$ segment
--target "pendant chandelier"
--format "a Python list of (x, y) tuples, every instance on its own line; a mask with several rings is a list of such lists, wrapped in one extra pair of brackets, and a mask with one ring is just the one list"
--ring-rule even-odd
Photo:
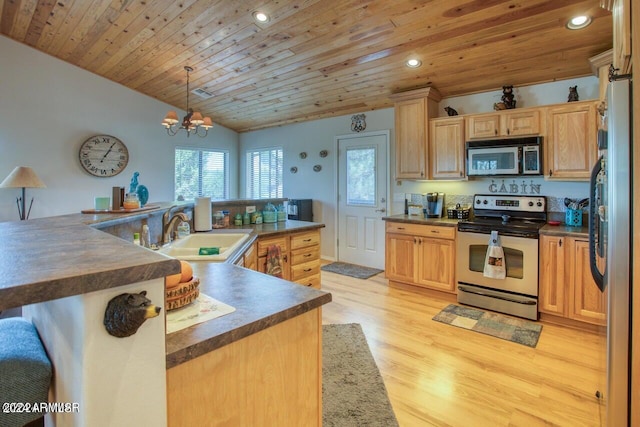
[(187, 113), (180, 124), (176, 111), (170, 110), (162, 122), (162, 124), (166, 129), (168, 134), (171, 136), (177, 135), (180, 130), (186, 130), (187, 134), (188, 138), (192, 133), (200, 137), (205, 137), (207, 134), (209, 129), (214, 126), (210, 117), (203, 117), (200, 112), (194, 112), (192, 108), (189, 107), (189, 73), (193, 71), (193, 67), (185, 66), (184, 68), (187, 73)]

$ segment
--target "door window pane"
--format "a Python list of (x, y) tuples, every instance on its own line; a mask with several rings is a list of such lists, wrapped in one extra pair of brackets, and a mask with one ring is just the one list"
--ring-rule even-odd
[(346, 152), (346, 181), (347, 205), (376, 206), (376, 151), (375, 147), (367, 147), (363, 148), (349, 148)]

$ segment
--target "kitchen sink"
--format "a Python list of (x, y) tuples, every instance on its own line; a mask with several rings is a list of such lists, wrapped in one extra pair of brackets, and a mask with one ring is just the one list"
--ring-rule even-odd
[[(206, 232), (208, 233), (195, 233), (183, 238), (178, 239), (167, 245), (159, 249), (158, 252), (174, 258), (189, 261), (200, 261), (223, 262), (250, 237), (248, 233)], [(199, 255), (200, 248), (218, 248), (220, 253), (209, 255)]]

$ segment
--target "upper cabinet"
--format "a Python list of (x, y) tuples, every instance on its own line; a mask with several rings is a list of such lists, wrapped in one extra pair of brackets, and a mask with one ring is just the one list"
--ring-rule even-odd
[(540, 109), (525, 109), (521, 110), (505, 110), (495, 113), (471, 115), (466, 117), (467, 139), (484, 139), (496, 137), (503, 137), (527, 135), (538, 135), (541, 130), (541, 118)]
[(438, 103), (441, 98), (440, 94), (433, 87), (393, 94), (391, 97), (394, 102), (395, 111), (396, 155), (396, 179), (428, 179), (427, 165), (429, 118), (435, 117), (437, 113)]
[(613, 44), (614, 48), (613, 57), (613, 66), (618, 69), (617, 74), (627, 74), (631, 72), (631, 17), (631, 0), (613, 0), (611, 9), (613, 18)]
[(545, 144), (546, 155), (545, 174), (550, 179), (573, 180), (588, 180), (597, 155), (597, 122), (596, 101), (584, 101), (551, 106), (547, 108), (547, 128)]
[(435, 179), (463, 179), (465, 175), (464, 161), (465, 157), (464, 118), (460, 117), (454, 117), (450, 118), (442, 118), (430, 120), (429, 150), (430, 172), (430, 178)]

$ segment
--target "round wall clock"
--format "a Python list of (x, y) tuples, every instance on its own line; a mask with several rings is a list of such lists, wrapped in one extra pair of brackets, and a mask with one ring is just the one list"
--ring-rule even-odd
[(125, 169), (128, 163), (129, 157), (127, 148), (123, 142), (115, 137), (107, 135), (98, 135), (88, 138), (81, 146), (79, 152), (79, 159), (82, 166), (88, 173), (97, 177), (111, 177), (117, 175)]

